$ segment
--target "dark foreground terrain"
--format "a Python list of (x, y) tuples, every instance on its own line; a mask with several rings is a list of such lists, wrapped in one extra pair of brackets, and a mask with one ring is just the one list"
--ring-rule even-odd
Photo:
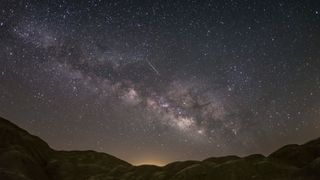
[(42, 140), (4, 119), (0, 118), (0, 180), (107, 180), (142, 180), (146, 179), (163, 180), (175, 180), (186, 179), (195, 180), (199, 179), (222, 180), (236, 180), (263, 179), (268, 180), (272, 179), (283, 180), (287, 179), (304, 180), (320, 180), (320, 138), (301, 145), (288, 145), (281, 148), (267, 157), (262, 155), (256, 154), (241, 158), (236, 156), (216, 157), (211, 158), (201, 161), (195, 161), (173, 162), (163, 167), (159, 167), (150, 165), (134, 166), (108, 154), (91, 151), (57, 151), (52, 149)]

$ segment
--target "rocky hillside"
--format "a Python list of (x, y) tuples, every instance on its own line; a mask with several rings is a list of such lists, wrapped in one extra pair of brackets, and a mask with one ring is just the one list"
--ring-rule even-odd
[(210, 180), (240, 180), (259, 179), (268, 180), (272, 179), (283, 180), (316, 180), (320, 179), (320, 138), (301, 145), (288, 145), (283, 147), (266, 157), (260, 154), (256, 154), (245, 157), (232, 156), (208, 158), (202, 161), (194, 161), (174, 162), (162, 167), (149, 165), (137, 166), (133, 166), (126, 162), (107, 154), (90, 151), (56, 151), (52, 149), (42, 140), (4, 119), (0, 118), (0, 179), (3, 180), (145, 180), (178, 180), (182, 179), (189, 180), (203, 179)]

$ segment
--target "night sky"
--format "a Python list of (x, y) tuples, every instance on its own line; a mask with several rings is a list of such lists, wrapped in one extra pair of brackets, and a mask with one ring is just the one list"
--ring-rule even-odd
[(150, 163), (155, 164), (164, 164), (172, 161), (194, 159), (201, 160), (208, 157), (234, 154), (242, 156), (252, 153), (260, 153), (267, 154), (288, 143), (301, 143), (320, 136), (320, 0), (232, 0), (130, 1), (97, 0), (81, 1), (0, 0), (0, 116), (8, 119), (48, 142), (52, 148), (67, 150), (75, 149), (80, 150), (90, 149), (108, 153), (134, 164)]

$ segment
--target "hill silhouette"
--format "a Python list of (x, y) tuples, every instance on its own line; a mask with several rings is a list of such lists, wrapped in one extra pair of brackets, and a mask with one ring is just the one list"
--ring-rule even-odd
[(0, 179), (3, 180), (151, 180), (203, 180), (244, 180), (255, 179), (268, 180), (272, 179), (283, 180), (313, 180), (320, 179), (320, 138), (311, 141), (302, 145), (287, 145), (283, 147), (266, 157), (259, 154), (254, 154), (246, 157), (230, 156), (209, 158), (202, 161), (192, 161), (174, 162), (161, 167), (150, 165), (134, 166), (126, 162), (108, 154), (91, 151), (57, 151), (50, 148), (48, 144), (39, 138), (30, 134), (7, 120), (0, 118)]

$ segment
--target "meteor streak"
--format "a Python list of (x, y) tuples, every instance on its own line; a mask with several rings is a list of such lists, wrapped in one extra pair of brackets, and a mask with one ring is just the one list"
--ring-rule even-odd
[(152, 63), (148, 60), (147, 61), (148, 64), (156, 74), (160, 76), (160, 73), (159, 72)]

